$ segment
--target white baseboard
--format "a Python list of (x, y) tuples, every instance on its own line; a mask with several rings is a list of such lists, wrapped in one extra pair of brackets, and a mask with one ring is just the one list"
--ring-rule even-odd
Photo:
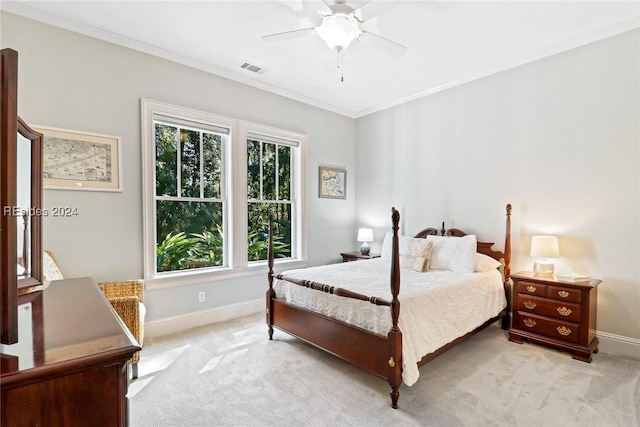
[[(193, 328), (213, 323), (225, 321), (264, 311), (265, 307), (264, 298), (195, 312), (151, 321), (145, 323), (145, 336), (151, 338), (181, 332)], [(599, 350), (604, 353), (625, 356), (640, 360), (640, 339), (632, 338), (598, 331), (596, 334), (599, 339)], [(496, 326), (500, 327), (500, 322), (495, 322)]]
[(265, 302), (264, 298), (254, 300), (190, 313), (184, 315), (174, 316), (156, 320), (145, 322), (145, 337), (152, 338), (180, 332), (197, 327), (213, 323), (225, 321), (265, 311)]
[(599, 340), (599, 350), (603, 353), (626, 356), (636, 359), (640, 359), (640, 339), (637, 339), (598, 331), (596, 334)]

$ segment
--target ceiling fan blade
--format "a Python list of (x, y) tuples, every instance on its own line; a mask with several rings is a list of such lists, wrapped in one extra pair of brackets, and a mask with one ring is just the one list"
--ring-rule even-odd
[(302, 0), (302, 10), (305, 16), (317, 27), (321, 25), (323, 20), (321, 13), (326, 15), (331, 13), (331, 11), (328, 7), (327, 3), (321, 0)]
[(300, 29), (283, 32), (266, 35), (262, 36), (263, 40), (270, 42), (277, 42), (287, 40), (312, 34), (316, 28), (303, 28), (305, 29)]
[(395, 57), (399, 57), (406, 51), (407, 47), (378, 35), (367, 31), (362, 31), (362, 32), (358, 39), (358, 42), (366, 46), (374, 48), (379, 50), (385, 53)]
[(360, 6), (356, 8), (353, 12), (359, 21), (364, 22), (377, 16), (397, 6), (398, 6), (397, 2), (385, 1), (378, 1), (370, 0)]

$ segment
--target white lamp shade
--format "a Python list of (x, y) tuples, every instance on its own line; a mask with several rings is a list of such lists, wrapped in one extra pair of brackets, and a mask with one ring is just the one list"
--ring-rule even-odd
[(358, 230), (357, 241), (364, 242), (369, 242), (373, 241), (373, 233), (372, 229), (368, 228), (361, 228)]
[(531, 243), (530, 253), (531, 257), (540, 258), (555, 258), (559, 257), (559, 248), (558, 241), (556, 236), (532, 236)]

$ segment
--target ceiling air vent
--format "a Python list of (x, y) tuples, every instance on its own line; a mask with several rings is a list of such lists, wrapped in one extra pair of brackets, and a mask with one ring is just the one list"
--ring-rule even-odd
[(267, 70), (259, 66), (245, 62), (240, 67), (251, 72), (259, 74), (264, 74)]

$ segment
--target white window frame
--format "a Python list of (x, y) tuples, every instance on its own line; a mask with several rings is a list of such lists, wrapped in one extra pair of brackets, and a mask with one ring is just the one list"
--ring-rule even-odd
[[(296, 220), (291, 258), (275, 261), (280, 266), (290, 268), (304, 267), (307, 263), (306, 199), (307, 141), (306, 135), (263, 125), (247, 122), (192, 109), (172, 105), (142, 98), (141, 105), (143, 220), (143, 271), (147, 289), (152, 290), (236, 277), (265, 275), (266, 261), (248, 262), (247, 245), (247, 136), (253, 134), (284, 140), (295, 141), (298, 145), (292, 163), (292, 198), (296, 199)], [(224, 266), (208, 268), (156, 273), (155, 147), (154, 118), (159, 115), (177, 118), (183, 120), (228, 129), (227, 143), (223, 147), (223, 194), (228, 196), (223, 204), (224, 256)]]
[[(290, 185), (292, 215), (293, 220), (291, 257), (288, 261), (304, 260), (307, 258), (306, 247), (306, 213), (305, 208), (306, 204), (306, 172), (306, 155), (307, 137), (301, 134), (259, 124), (243, 122), (240, 127), (240, 135), (242, 142), (244, 185), (242, 189), (242, 198), (244, 217), (247, 218), (247, 209), (248, 200), (246, 179), (247, 175), (247, 140), (251, 138), (269, 142), (284, 143), (292, 147), (291, 171), (292, 179)], [(266, 261), (248, 261), (247, 247), (245, 245), (241, 259), (247, 266), (253, 266), (266, 265)], [(243, 232), (245, 242), (248, 231), (246, 219)]]

